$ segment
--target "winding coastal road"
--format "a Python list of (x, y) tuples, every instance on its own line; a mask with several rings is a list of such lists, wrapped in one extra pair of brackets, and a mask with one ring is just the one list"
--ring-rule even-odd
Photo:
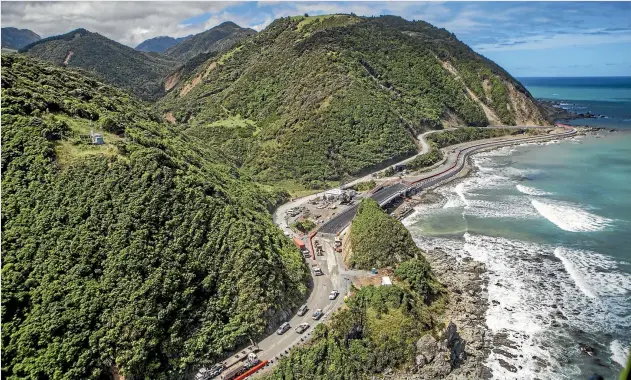
[[(308, 340), (315, 326), (327, 320), (333, 312), (343, 304), (343, 299), (353, 277), (368, 275), (366, 271), (345, 270), (341, 254), (335, 252), (332, 237), (342, 232), (351, 222), (357, 212), (357, 205), (353, 205), (321, 226), (314, 240), (319, 240), (324, 249), (324, 255), (307, 259), (310, 266), (319, 266), (325, 274), (317, 277), (311, 270), (312, 278), (311, 292), (307, 300), (308, 312), (302, 317), (295, 315), (288, 321), (291, 326), (290, 330), (281, 335), (274, 333), (258, 343), (260, 351), (258, 355), (261, 360), (268, 360), (270, 364), (265, 371), (276, 363), (278, 359), (288, 354), (292, 348)], [(473, 153), (506, 145), (545, 141), (573, 136), (577, 133), (573, 127), (556, 127), (562, 131), (535, 136), (519, 138), (513, 137), (503, 137), (469, 142), (443, 148), (445, 159), (423, 175), (409, 176), (403, 180), (396, 178), (400, 182), (381, 188), (369, 196), (381, 204), (395, 197), (410, 191), (417, 191), (438, 185), (457, 176), (465, 166), (468, 157)], [(326, 192), (321, 192), (290, 201), (278, 207), (273, 214), (273, 222), (290, 237), (298, 237), (288, 226), (286, 212), (290, 209), (322, 196)], [(398, 164), (407, 163), (419, 155), (429, 152), (430, 146), (426, 139), (429, 134), (438, 133), (444, 130), (426, 132), (418, 136), (421, 148), (418, 154), (402, 161)], [(371, 180), (374, 173), (361, 177), (341, 187), (347, 188), (357, 183)], [(298, 334), (293, 330), (303, 322), (309, 323), (310, 327), (304, 334)], [(527, 129), (531, 128), (548, 129), (556, 128), (551, 126), (546, 127), (522, 126), (510, 127), (499, 126), (487, 128), (502, 128)], [(315, 309), (322, 309), (326, 315), (315, 322), (311, 317)], [(341, 294), (334, 300), (329, 300), (328, 296), (331, 290), (338, 290)], [(305, 242), (310, 247), (308, 236)]]

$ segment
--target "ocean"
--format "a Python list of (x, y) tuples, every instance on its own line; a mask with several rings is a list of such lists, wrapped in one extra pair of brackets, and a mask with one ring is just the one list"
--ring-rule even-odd
[[(489, 308), (486, 316), (487, 324), (494, 336), (488, 363), (495, 379), (586, 379), (595, 372), (609, 379), (616, 379), (626, 360), (631, 342), (631, 201), (629, 189), (631, 182), (631, 128), (626, 129), (623, 117), (588, 121), (615, 120), (608, 127), (618, 128), (617, 132), (601, 131), (597, 134), (553, 142), (507, 147), (473, 156), (472, 161), (476, 170), (469, 176), (436, 189), (444, 200), (434, 205), (420, 205), (404, 223), (422, 249), (440, 248), (461, 259), (468, 257), (485, 263), (487, 267)], [(565, 94), (567, 103), (593, 105), (600, 101), (577, 99), (590, 97), (583, 87), (578, 87), (580, 96), (555, 82), (545, 88), (555, 88), (555, 94)], [(621, 95), (616, 91), (606, 99), (618, 99)], [(528, 87), (535, 96), (542, 88)], [(590, 112), (606, 114), (596, 108), (590, 108)], [(615, 114), (623, 115), (628, 109)]]
[(597, 126), (608, 128), (631, 128), (631, 77), (591, 77), (575, 78), (571, 77), (545, 78), (530, 77), (518, 79), (522, 82), (535, 98), (558, 101), (562, 108), (581, 114), (587, 112), (605, 116), (605, 118), (592, 119), (594, 118), (573, 120), (568, 124)]

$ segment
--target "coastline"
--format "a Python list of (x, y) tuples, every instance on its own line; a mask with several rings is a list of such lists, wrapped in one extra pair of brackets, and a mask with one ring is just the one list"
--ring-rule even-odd
[[(449, 294), (449, 299), (446, 305), (444, 317), (445, 326), (451, 322), (455, 324), (459, 334), (465, 344), (466, 359), (456, 368), (443, 378), (449, 379), (492, 379), (492, 370), (485, 365), (492, 349), (493, 335), (486, 322), (486, 316), (488, 308), (488, 280), (486, 264), (469, 258), (459, 260), (445, 248), (435, 247), (430, 250), (425, 250), (425, 255), (434, 273), (445, 286)], [(442, 207), (446, 201), (444, 197), (438, 194), (434, 190), (440, 187), (461, 182), (477, 171), (471, 162), (472, 157), (468, 157), (464, 170), (453, 180), (442, 183), (411, 197), (412, 208), (421, 204), (425, 207)], [(443, 374), (437, 373), (431, 368), (420, 368), (419, 373), (407, 378), (417, 380), (432, 378)], [(405, 221), (413, 219), (416, 211), (402, 220), (407, 229)], [(500, 147), (488, 150), (500, 149)]]
[[(459, 335), (465, 343), (466, 360), (462, 361), (459, 366), (443, 378), (450, 379), (472, 378), (477, 379), (489, 379), (493, 377), (491, 368), (487, 367), (487, 361), (492, 352), (511, 355), (501, 347), (510, 343), (500, 334), (494, 334), (487, 324), (486, 316), (489, 309), (489, 299), (488, 292), (489, 278), (486, 264), (468, 257), (460, 259), (446, 248), (435, 247), (424, 252), (435, 274), (449, 291), (449, 300), (446, 305), (444, 318), (445, 324), (452, 322), (457, 326)], [(408, 203), (412, 208), (421, 205), (425, 208), (440, 208), (448, 201), (434, 190), (443, 187), (457, 185), (472, 176), (479, 170), (473, 163), (475, 155), (512, 146), (528, 145), (533, 143), (514, 143), (482, 150), (468, 157), (462, 171), (454, 178), (436, 185), (411, 197)], [(438, 373), (421, 369), (418, 374), (407, 378), (417, 380), (435, 377)], [(515, 367), (501, 358), (497, 358), (499, 365), (512, 373), (518, 371)], [(402, 219), (403, 224), (408, 227), (407, 221), (413, 220), (418, 210)], [(590, 133), (591, 127), (580, 131), (578, 135)]]
[[(466, 220), (452, 233), (449, 225), (432, 218), (417, 225), (419, 215), (442, 213), (439, 209), (468, 206), (472, 209), (466, 215), (473, 215), (485, 207), (469, 194), (476, 193), (477, 180), (468, 181), (473, 177), (481, 176), (488, 179), (490, 174), (485, 159), (480, 157), (478, 152), (468, 158), (466, 168), (451, 181), (444, 182), (412, 197), (415, 212), (402, 220), (413, 235), (419, 247), (425, 250), (435, 272), (448, 287), (452, 300), (445, 318), (456, 323), (462, 336), (467, 342), (467, 352), (480, 353), (483, 357), (468, 358), (471, 363), (463, 363), (462, 368), (445, 378), (528, 378), (519, 376), (556, 375), (575, 376), (582, 372), (583, 376), (595, 372), (605, 375), (616, 371), (616, 366), (624, 362), (624, 349), (628, 350), (627, 334), (609, 336), (607, 324), (593, 329), (582, 327), (583, 319), (572, 319), (575, 305), (593, 302), (600, 305), (605, 290), (595, 287), (591, 280), (602, 283), (602, 273), (594, 278), (582, 270), (583, 262), (573, 260), (568, 264), (558, 257), (564, 252), (585, 253), (591, 260), (602, 257), (600, 251), (570, 246), (563, 242), (551, 243), (524, 240), (523, 245), (513, 238), (502, 235), (495, 235), (476, 229), (480, 226)], [(571, 138), (561, 147), (534, 147), (550, 152), (555, 151), (566, 152), (569, 147), (582, 143), (586, 146), (574, 150), (593, 149), (594, 144), (607, 144), (629, 135), (623, 130), (620, 136), (605, 128), (580, 128), (579, 137)], [(563, 197), (548, 197), (556, 193), (528, 194), (518, 187), (521, 193), (544, 201), (563, 202)], [(512, 148), (500, 147), (486, 151), (491, 156), (509, 156)], [(542, 342), (565, 334), (565, 345), (542, 346)], [(567, 294), (571, 297), (578, 297), (576, 303), (556, 303), (559, 297), (552, 294)], [(506, 273), (517, 274), (524, 270), (535, 271), (535, 277), (505, 277)], [(533, 285), (538, 289), (532, 297), (513, 299)], [(484, 331), (483, 347), (476, 352), (472, 348), (479, 340), (477, 331)], [(535, 330), (539, 326), (550, 332), (551, 336), (535, 338)], [(498, 322), (509, 315), (507, 321), (527, 323), (514, 328)], [(547, 296), (538, 296), (539, 284), (548, 291)], [(595, 332), (607, 335), (607, 341), (599, 341)], [(558, 141), (551, 141), (535, 145), (558, 145)], [(471, 287), (474, 291), (463, 295), (461, 289)], [(419, 230), (420, 226), (427, 229), (427, 240)], [(449, 217), (458, 218), (461, 211), (457, 210)], [(467, 315), (474, 310), (480, 319)], [(547, 267), (539, 273), (536, 269), (538, 265)], [(541, 300), (541, 306), (535, 306), (534, 300)], [(605, 266), (589, 262), (602, 270)], [(557, 224), (554, 230), (565, 229)], [(557, 293), (563, 289), (572, 293)], [(532, 144), (514, 144), (515, 147)], [(509, 297), (505, 303), (502, 294)], [(471, 229), (471, 234), (461, 235)], [(619, 285), (630, 290), (627, 285)], [(573, 272), (578, 268), (580, 273)], [(563, 358), (572, 362), (566, 363)]]

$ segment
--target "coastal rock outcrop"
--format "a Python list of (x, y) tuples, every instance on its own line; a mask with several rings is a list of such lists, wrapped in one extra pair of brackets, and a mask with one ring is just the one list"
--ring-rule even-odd
[(437, 338), (429, 333), (417, 340), (414, 373), (403, 378), (412, 380), (447, 379), (487, 379), (491, 377), (491, 371), (484, 364), (489, 352), (489, 341), (493, 338), (489, 332), (485, 322), (487, 306), (486, 290), (487, 286), (486, 269), (484, 264), (470, 259), (460, 261), (440, 249), (428, 250), (425, 255), (440, 280), (447, 288), (450, 294), (445, 313), (445, 319), (450, 322)]

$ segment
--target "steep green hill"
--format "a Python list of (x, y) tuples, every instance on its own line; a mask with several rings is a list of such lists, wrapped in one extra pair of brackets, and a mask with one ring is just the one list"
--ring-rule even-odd
[(195, 35), (183, 41), (168, 49), (165, 53), (166, 55), (182, 61), (188, 60), (199, 54), (204, 53), (222, 51), (227, 49), (236, 43), (248, 37), (256, 34), (255, 30), (247, 28), (242, 28), (232, 22), (225, 22), (221, 24), (201, 33)]
[(151, 52), (164, 53), (168, 49), (181, 42), (194, 36), (191, 35), (190, 34), (189, 36), (178, 38), (167, 36), (161, 36), (148, 39), (144, 41), (135, 47), (136, 50), (146, 52)]
[(146, 53), (138, 51), (109, 39), (99, 34), (90, 32), (84, 29), (78, 29), (66, 34), (43, 39), (19, 50), (28, 54), (54, 63), (58, 65), (81, 68), (94, 73), (105, 82), (127, 89), (143, 99), (155, 99), (164, 93), (163, 80), (180, 63), (176, 60), (153, 53)]
[(425, 262), (422, 251), (416, 246), (409, 232), (398, 220), (384, 212), (373, 199), (367, 198), (362, 201), (358, 208), (357, 214), (352, 222), (350, 230), (350, 248), (352, 252), (347, 261), (350, 266), (361, 269), (381, 268), (398, 264), (411, 258), (417, 258)]
[(32, 31), (28, 29), (19, 29), (12, 27), (2, 27), (1, 30), (1, 47), (11, 49), (17, 50), (27, 45), (37, 41), (41, 39), (39, 35)]
[[(55, 67), (22, 55), (2, 56), (2, 379), (93, 379), (119, 372), (128, 379), (171, 379), (257, 337), (283, 313), (298, 305), (305, 296), (308, 273), (300, 253), (272, 223), (268, 212), (280, 195), (265, 192), (224, 162), (217, 153), (200, 142), (180, 134), (125, 93), (69, 69)], [(103, 130), (104, 145), (90, 145), (90, 128)]]
[(409, 22), (397, 17), (362, 18), (351, 15), (279, 18), (255, 37), (247, 40), (227, 53), (212, 56), (188, 75), (173, 76), (168, 95), (160, 101), (161, 110), (173, 121), (181, 123), (188, 133), (218, 147), (225, 155), (264, 182), (292, 178), (307, 186), (319, 186), (321, 180), (335, 180), (359, 173), (388, 159), (410, 155), (416, 151), (415, 136), (423, 130), (454, 125), (484, 126), (488, 124), (541, 124), (545, 122), (531, 96), (517, 81), (495, 64), (474, 52), (448, 32), (421, 21)]

